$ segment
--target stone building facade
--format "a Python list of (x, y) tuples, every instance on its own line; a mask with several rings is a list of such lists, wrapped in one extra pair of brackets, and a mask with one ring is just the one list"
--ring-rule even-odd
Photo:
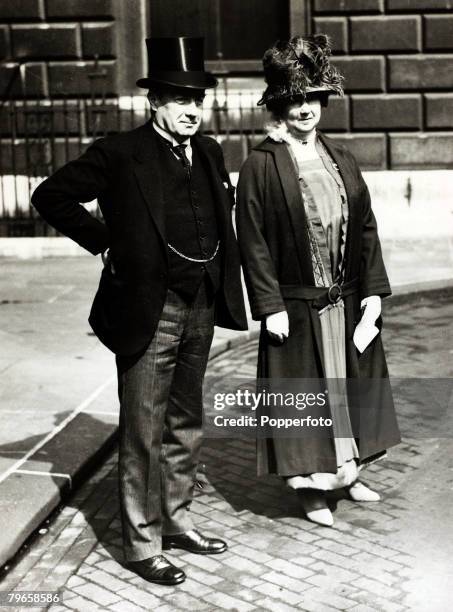
[[(222, 75), (223, 82), (240, 88), (260, 90), (262, 81), (260, 58), (266, 46), (278, 37), (297, 33), (324, 32), (331, 36), (334, 48), (334, 61), (345, 76), (346, 94), (343, 99), (332, 99), (323, 117), (323, 128), (349, 146), (366, 170), (453, 168), (453, 0), (223, 0), (219, 3), (204, 0), (0, 0), (0, 96), (35, 101), (100, 97), (139, 94), (134, 87), (135, 79), (147, 72), (143, 40), (147, 35), (200, 34), (207, 36), (209, 67)], [(231, 148), (231, 170), (240, 158), (234, 152), (239, 142), (251, 144), (260, 136), (247, 134), (249, 117), (245, 108), (241, 121), (241, 133), (229, 132), (226, 145)], [(216, 14), (213, 6), (222, 7)]]

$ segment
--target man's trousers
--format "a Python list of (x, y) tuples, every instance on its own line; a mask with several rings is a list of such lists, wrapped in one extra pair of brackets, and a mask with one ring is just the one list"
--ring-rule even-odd
[(194, 301), (188, 304), (177, 294), (169, 290), (155, 335), (145, 353), (130, 365), (127, 358), (117, 357), (120, 403), (119, 480), (124, 552), (126, 561), (142, 560), (161, 553), (161, 536), (185, 532), (193, 528), (188, 508), (192, 500), (202, 435), (202, 388), (214, 327), (214, 305), (203, 281)]

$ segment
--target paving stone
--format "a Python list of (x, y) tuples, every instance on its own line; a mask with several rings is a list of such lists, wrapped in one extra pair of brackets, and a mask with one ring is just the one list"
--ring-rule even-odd
[(348, 598), (338, 595), (338, 594), (327, 589), (326, 590), (312, 589), (308, 595), (314, 600), (318, 601), (324, 605), (330, 606), (339, 610), (347, 610), (352, 607), (357, 603), (352, 599)]
[[(200, 568), (209, 572), (215, 572), (220, 571), (222, 566), (221, 563), (208, 556), (195, 555), (191, 555), (189, 558), (191, 563), (196, 566)], [(229, 558), (225, 561), (228, 562)]]
[(338, 608), (333, 607), (313, 599), (309, 595), (302, 600), (298, 606), (299, 608), (308, 612), (337, 612)]
[(211, 604), (213, 604), (219, 608), (229, 610), (236, 610), (239, 612), (248, 612), (255, 609), (255, 605), (239, 600), (224, 593), (216, 592), (212, 592), (202, 598)]
[(297, 579), (275, 571), (265, 573), (260, 577), (264, 580), (278, 585), (295, 592), (299, 592), (307, 588), (307, 584), (306, 586), (301, 579)]
[[(128, 570), (112, 559), (108, 559), (97, 563), (96, 567), (112, 574), (122, 579), (126, 580), (130, 579), (134, 577), (134, 573)], [(91, 567), (89, 571), (92, 571)]]
[(237, 527), (241, 526), (241, 520), (232, 516), (226, 515), (223, 513), (218, 511), (214, 511), (209, 513), (209, 518), (229, 527)]
[(92, 600), (86, 599), (80, 596), (70, 599), (70, 608), (68, 609), (75, 610), (81, 612), (105, 612), (105, 607), (96, 605)]
[(262, 567), (258, 564), (239, 556), (233, 555), (233, 556), (225, 560), (225, 564), (231, 567), (251, 574), (257, 576), (261, 575), (262, 571)]
[(206, 585), (195, 581), (192, 578), (192, 573), (188, 579), (178, 587), (178, 589), (186, 592), (196, 597), (202, 597), (213, 590), (212, 587)]
[(152, 612), (175, 612), (175, 607), (170, 604), (163, 604), (154, 609), (154, 611)]
[[(109, 610), (113, 610), (115, 612), (142, 612), (147, 609), (127, 601), (123, 600), (119, 602), (110, 606), (109, 605)], [(156, 610), (160, 610), (160, 607), (154, 609)]]
[(209, 603), (202, 600), (194, 597), (188, 593), (183, 592), (179, 591), (176, 591), (170, 595), (169, 595), (164, 598), (173, 609), (180, 610), (208, 610), (210, 607)]
[(236, 555), (240, 555), (257, 563), (265, 563), (271, 560), (273, 558), (268, 554), (240, 544), (230, 548)]
[(89, 574), (89, 579), (94, 582), (104, 587), (113, 592), (117, 592), (125, 588), (126, 585), (124, 581), (100, 569), (96, 569)]
[(117, 602), (121, 599), (116, 594), (112, 593), (106, 589), (99, 586), (91, 583), (85, 582), (86, 583), (72, 589), (77, 593), (78, 593), (84, 597), (93, 601), (101, 606), (107, 607), (109, 605)]
[(159, 603), (159, 599), (152, 594), (145, 591), (134, 586), (128, 586), (118, 594), (123, 598), (128, 600), (134, 603), (147, 609), (154, 609)]
[(265, 564), (274, 570), (285, 574), (290, 577), (301, 580), (303, 580), (314, 573), (312, 570), (294, 564), (282, 559), (273, 559)]
[(293, 592), (278, 586), (277, 584), (269, 583), (264, 583), (255, 587), (254, 586), (255, 590), (265, 595), (281, 600), (287, 604), (296, 605), (303, 599), (302, 594)]
[(259, 610), (269, 610), (273, 612), (294, 612), (294, 607), (285, 604), (281, 601), (276, 601), (268, 597), (268, 598), (261, 599), (255, 602), (255, 604)]
[[(330, 565), (333, 561), (328, 557), (323, 557), (322, 561), (315, 564), (310, 567), (312, 574), (308, 579), (313, 578), (313, 580), (317, 580), (317, 572), (322, 572), (328, 575), (328, 576), (333, 575), (336, 581), (344, 582), (349, 584), (353, 584), (353, 582), (357, 576), (358, 568), (354, 565), (349, 566), (350, 570), (345, 568), (348, 567), (347, 563), (337, 566), (338, 560), (334, 566)], [(351, 569), (355, 569), (356, 571), (351, 571)]]
[(365, 589), (377, 595), (390, 599), (400, 596), (400, 591), (392, 587), (386, 586), (381, 583), (365, 577), (361, 577), (355, 581), (355, 585), (359, 588)]
[(222, 581), (223, 577), (218, 575), (212, 574), (204, 571), (198, 568), (192, 567), (190, 570), (190, 578), (198, 582), (212, 587), (214, 585)]
[(400, 603), (386, 599), (377, 595), (371, 595), (365, 591), (361, 591), (354, 596), (362, 605), (367, 605), (371, 601), (373, 606), (380, 612), (397, 612), (408, 611), (408, 608)]
[(71, 588), (79, 586), (85, 583), (85, 582), (80, 576), (74, 575), (67, 581), (66, 586), (70, 588)]

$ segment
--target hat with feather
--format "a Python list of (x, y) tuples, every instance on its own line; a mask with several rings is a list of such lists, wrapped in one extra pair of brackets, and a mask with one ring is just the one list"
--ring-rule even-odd
[(288, 99), (301, 96), (305, 97), (307, 93), (316, 92), (331, 94), (343, 95), (343, 78), (336, 68), (330, 64), (331, 49), (328, 37), (322, 33), (317, 35), (305, 37), (297, 36), (288, 41), (279, 41), (265, 52), (263, 59), (264, 74), (267, 87), (258, 103), (260, 106), (266, 104), (270, 110), (275, 103), (281, 103)]

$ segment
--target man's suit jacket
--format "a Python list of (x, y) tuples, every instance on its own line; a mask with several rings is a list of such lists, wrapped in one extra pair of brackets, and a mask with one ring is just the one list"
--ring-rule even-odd
[[(162, 176), (158, 159), (157, 136), (150, 121), (139, 128), (98, 140), (79, 158), (67, 164), (38, 186), (32, 197), (33, 204), (46, 221), (93, 254), (99, 254), (109, 247), (114, 274), (109, 266), (104, 268), (92, 307), (89, 321), (98, 338), (117, 355), (132, 355), (144, 350), (153, 338), (166, 296), (168, 284), (168, 259), (162, 183), (171, 178)], [(224, 163), (221, 147), (211, 138), (195, 135), (191, 145), (197, 148), (210, 177), (216, 209), (219, 236), (221, 241), (222, 273), (221, 288), (216, 297), (216, 325), (232, 329), (247, 329), (240, 274), (240, 260), (232, 223), (233, 190)], [(81, 205), (97, 198), (105, 223), (95, 218)]]

